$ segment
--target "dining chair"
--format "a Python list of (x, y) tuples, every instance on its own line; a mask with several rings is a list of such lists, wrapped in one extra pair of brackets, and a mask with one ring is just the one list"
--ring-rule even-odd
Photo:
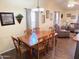
[(40, 31), (40, 28), (38, 27), (34, 28), (33, 27), (33, 31), (37, 32)]
[(46, 52), (46, 39), (45, 41), (46, 37), (46, 36), (42, 37), (38, 39), (38, 44), (35, 46), (33, 48), (34, 51), (36, 56), (37, 56), (37, 59), (39, 59), (41, 54), (45, 54)]
[(12, 37), (13, 42), (17, 53), (19, 58), (19, 59), (23, 59), (24, 57), (23, 58), (24, 53), (26, 53), (28, 51), (26, 47), (24, 45), (19, 39), (19, 38)]
[(25, 30), (24, 33), (29, 34), (33, 33), (32, 32), (32, 29), (29, 28)]
[(20, 44), (20, 42), (17, 38), (13, 37), (12, 38), (13, 42), (17, 53), (18, 55), (18, 56), (22, 57), (19, 55), (21, 55)]
[(54, 37), (54, 33), (53, 32), (49, 34), (49, 36), (48, 41), (49, 39), (48, 46), (48, 50), (53, 49)]
[(54, 37), (54, 32), (51, 32), (48, 36), (46, 40), (47, 40), (47, 51), (51, 50), (52, 49), (53, 49)]
[(54, 32), (55, 31), (53, 27), (49, 27), (49, 31)]

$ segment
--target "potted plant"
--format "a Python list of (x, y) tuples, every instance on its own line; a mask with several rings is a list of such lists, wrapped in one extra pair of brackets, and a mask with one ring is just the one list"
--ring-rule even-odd
[(16, 17), (17, 20), (19, 24), (21, 23), (23, 16), (22, 14), (18, 14)]

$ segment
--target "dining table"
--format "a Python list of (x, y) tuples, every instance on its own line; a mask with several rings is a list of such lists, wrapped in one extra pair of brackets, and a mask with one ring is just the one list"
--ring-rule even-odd
[(52, 33), (54, 36), (53, 32), (49, 31), (42, 31), (34, 32), (34, 31), (30, 33), (25, 33), (25, 34), (19, 37), (21, 41), (29, 47), (30, 53), (30, 59), (33, 59), (32, 50), (33, 47), (37, 44), (38, 44), (38, 40), (39, 38), (44, 36), (48, 36)]

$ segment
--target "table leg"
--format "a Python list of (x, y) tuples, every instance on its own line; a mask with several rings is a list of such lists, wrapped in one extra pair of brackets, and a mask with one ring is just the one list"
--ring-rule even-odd
[(30, 59), (33, 59), (32, 50), (32, 48), (30, 48)]

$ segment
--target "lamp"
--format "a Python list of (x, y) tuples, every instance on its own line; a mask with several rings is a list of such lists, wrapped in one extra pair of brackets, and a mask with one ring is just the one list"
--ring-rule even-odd
[(75, 6), (74, 0), (69, 0), (68, 3), (67, 7), (71, 8)]
[(73, 6), (74, 8), (74, 4), (68, 4), (67, 6), (72, 8)]

